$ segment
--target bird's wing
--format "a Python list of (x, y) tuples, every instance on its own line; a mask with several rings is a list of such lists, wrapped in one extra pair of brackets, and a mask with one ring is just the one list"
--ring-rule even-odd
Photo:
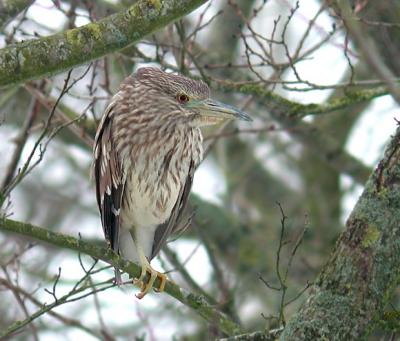
[(118, 252), (119, 246), (120, 209), (124, 187), (124, 182), (121, 161), (117, 154), (111, 134), (113, 111), (113, 105), (110, 104), (106, 111), (100, 124), (96, 135), (94, 147), (94, 159), (93, 170), (96, 186), (96, 193), (97, 201), (101, 215), (102, 224), (105, 236), (114, 252)]
[(155, 257), (158, 253), (165, 243), (168, 237), (173, 233), (178, 231), (182, 229), (182, 219), (188, 203), (188, 199), (192, 184), (193, 180), (194, 172), (196, 167), (193, 159), (190, 164), (188, 175), (185, 182), (184, 186), (182, 187), (178, 196), (178, 199), (173, 208), (169, 219), (163, 224), (159, 225), (155, 233), (152, 250), (151, 259)]

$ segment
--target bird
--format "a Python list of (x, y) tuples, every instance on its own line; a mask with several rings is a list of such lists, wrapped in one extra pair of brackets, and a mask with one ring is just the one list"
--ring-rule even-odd
[[(156, 291), (163, 291), (167, 280), (166, 275), (153, 269), (150, 263), (173, 233), (177, 233), (181, 228), (184, 215), (186, 209), (195, 171), (203, 157), (203, 140), (201, 127), (216, 124), (226, 120), (236, 119), (250, 121), (250, 117), (243, 111), (210, 98), (210, 89), (206, 83), (171, 72), (166, 72), (156, 67), (142, 67), (124, 79), (119, 88), (106, 107), (97, 129), (93, 150), (93, 169), (96, 191), (96, 196), (104, 234), (110, 248), (124, 259), (138, 264), (141, 268), (140, 276), (133, 281), (142, 288), (136, 296), (141, 300), (153, 286), (155, 279), (160, 278), (160, 284)], [(115, 273), (116, 282), (121, 284), (120, 270), (116, 268)]]

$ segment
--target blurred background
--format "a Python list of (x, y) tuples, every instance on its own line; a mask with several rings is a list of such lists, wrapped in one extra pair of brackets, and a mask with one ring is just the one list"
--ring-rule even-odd
[[(400, 117), (396, 102), (388, 95), (346, 31), (334, 9), (321, 0), (228, 0), (215, 0), (134, 45), (66, 73), (0, 90), (0, 181), (4, 215), (98, 243), (104, 239), (95, 199), (94, 184), (90, 178), (91, 144), (103, 110), (123, 79), (140, 67), (150, 65), (202, 79), (210, 85), (214, 97), (241, 108), (253, 117), (253, 123), (237, 122), (204, 130), (207, 156), (196, 173), (191, 201), (196, 214), (192, 226), (178, 239), (172, 240), (154, 261), (154, 268), (166, 272), (173, 281), (190, 291), (204, 295), (205, 299), (251, 331), (277, 328), (293, 314), (306, 297), (306, 292), (326, 260), (371, 171), (375, 168)], [(32, 322), (10, 337), (16, 340), (124, 340), (215, 339), (222, 334), (193, 311), (164, 294), (152, 294), (140, 301), (133, 296), (139, 290), (130, 284), (119, 288), (112, 285), (113, 269), (88, 257), (25, 239), (0, 232), (0, 330), (39, 312)], [(1, 47), (23, 40), (34, 39), (84, 25), (126, 8), (136, 1), (36, 0), (13, 20), (3, 21), (0, 39)], [(398, 78), (400, 45), (398, 19), (399, 3), (354, 1), (353, 10), (362, 18), (360, 22), (379, 50), (383, 62)], [(48, 312), (42, 306), (66, 295), (68, 303), (62, 303)], [(378, 330), (371, 338), (389, 340), (393, 334)], [(76, 290), (84, 282), (85, 290)]]

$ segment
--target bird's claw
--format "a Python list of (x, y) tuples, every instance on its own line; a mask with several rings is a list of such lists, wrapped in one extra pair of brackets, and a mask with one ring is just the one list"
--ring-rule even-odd
[[(167, 280), (167, 276), (166, 275), (154, 270), (151, 268), (146, 268), (142, 273), (140, 277), (133, 280), (133, 284), (139, 286), (141, 291), (135, 296), (139, 299), (142, 299), (150, 290), (151, 288), (155, 289), (153, 290), (158, 293), (164, 291), (165, 285)], [(154, 288), (153, 287), (153, 284), (158, 277), (160, 280), (160, 284), (159, 288)], [(148, 281), (147, 282), (144, 280), (146, 276), (146, 273), (149, 273), (150, 277)]]

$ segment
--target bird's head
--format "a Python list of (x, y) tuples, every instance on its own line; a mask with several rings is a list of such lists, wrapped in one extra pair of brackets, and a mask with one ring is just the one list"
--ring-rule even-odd
[(189, 124), (194, 127), (216, 124), (226, 120), (238, 119), (240, 120), (251, 121), (251, 118), (241, 110), (210, 98), (210, 91), (208, 86), (204, 82), (192, 79), (179, 75), (165, 72), (157, 68), (149, 67), (139, 68), (134, 77), (146, 90), (145, 98), (151, 98), (153, 109), (156, 110), (160, 118), (169, 119), (178, 119), (177, 122), (184, 122)]

